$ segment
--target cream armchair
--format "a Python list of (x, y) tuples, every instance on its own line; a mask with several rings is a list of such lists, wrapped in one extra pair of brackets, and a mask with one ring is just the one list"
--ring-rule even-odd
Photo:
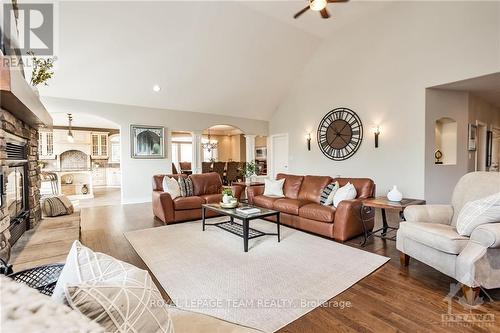
[(466, 290), (479, 291), (479, 287), (489, 288), (500, 288), (500, 222), (481, 225), (474, 230), (470, 237), (463, 236), (457, 233), (456, 226), (458, 216), (462, 208), (467, 202), (479, 199), (500, 192), (500, 174), (496, 172), (474, 172), (463, 176), (457, 184), (453, 193), (451, 205), (435, 205), (411, 206), (405, 209), (404, 214), (406, 221), (401, 223), (397, 235), (397, 248), (401, 253), (401, 265), (408, 266), (410, 257), (424, 263), (455, 279), (464, 285)]

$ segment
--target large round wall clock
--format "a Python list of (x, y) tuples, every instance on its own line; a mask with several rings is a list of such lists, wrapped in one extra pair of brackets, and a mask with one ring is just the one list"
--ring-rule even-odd
[(345, 160), (353, 156), (360, 147), (363, 137), (363, 129), (361, 120), (355, 112), (347, 108), (336, 108), (324, 116), (319, 125), (317, 133), (317, 139), (319, 147), (323, 154), (329, 158), (338, 161)]

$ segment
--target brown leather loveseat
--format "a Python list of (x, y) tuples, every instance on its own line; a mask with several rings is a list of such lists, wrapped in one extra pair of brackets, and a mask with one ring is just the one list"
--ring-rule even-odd
[[(220, 203), (222, 196), (223, 185), (219, 174), (213, 173), (185, 175), (153, 175), (153, 188), (152, 203), (154, 215), (166, 224), (177, 222), (201, 219), (201, 205), (207, 203)], [(193, 181), (194, 196), (172, 198), (169, 193), (163, 192), (163, 178), (167, 176), (177, 179), (180, 177), (189, 178)], [(233, 195), (239, 199), (241, 195), (242, 188), (238, 186), (230, 187), (233, 191)], [(214, 212), (206, 210), (206, 217), (212, 217), (217, 216)]]
[[(264, 186), (248, 187), (247, 192), (249, 203), (261, 207), (280, 211), (280, 222), (295, 228), (332, 238), (338, 241), (345, 241), (363, 233), (363, 227), (361, 221), (361, 207), (362, 199), (373, 197), (375, 193), (375, 183), (369, 178), (338, 178), (334, 179), (328, 176), (302, 176), (283, 174), (278, 174), (277, 179), (285, 179), (283, 190), (285, 198), (277, 198), (264, 196)], [(341, 201), (336, 208), (332, 206), (325, 206), (320, 204), (320, 197), (324, 187), (337, 180), (342, 187), (349, 182), (357, 189), (357, 199)], [(374, 222), (374, 214), (373, 210), (364, 215), (367, 229), (372, 231)]]

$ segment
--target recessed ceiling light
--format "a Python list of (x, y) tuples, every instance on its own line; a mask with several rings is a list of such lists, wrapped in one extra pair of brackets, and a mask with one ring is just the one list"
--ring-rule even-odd
[(158, 92), (162, 89), (161, 88), (160, 86), (156, 84), (156, 85), (153, 86), (153, 90), (154, 92)]

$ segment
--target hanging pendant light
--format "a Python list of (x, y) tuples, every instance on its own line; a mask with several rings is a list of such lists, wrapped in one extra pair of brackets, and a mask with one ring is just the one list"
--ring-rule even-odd
[(210, 129), (208, 129), (208, 141), (202, 144), (204, 150), (205, 148), (209, 153), (218, 148), (218, 142), (214, 140), (214, 141), (211, 140)]
[(72, 119), (72, 114), (68, 113), (68, 129), (67, 140), (71, 143), (75, 142), (74, 141), (74, 137), (72, 131), (72, 123), (73, 117)]

